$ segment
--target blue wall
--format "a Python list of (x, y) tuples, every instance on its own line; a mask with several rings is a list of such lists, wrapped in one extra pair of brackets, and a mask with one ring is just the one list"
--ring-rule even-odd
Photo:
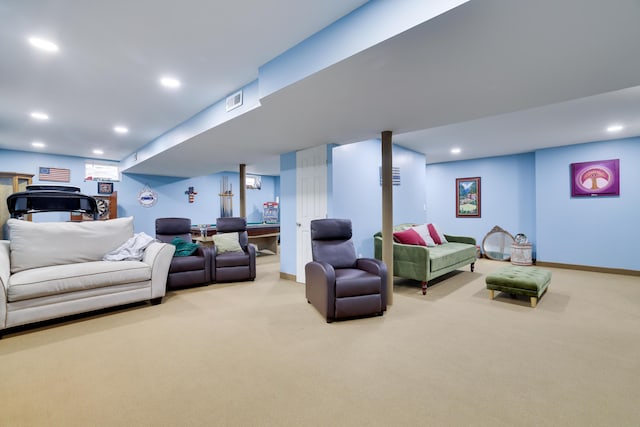
[[(353, 240), (358, 253), (366, 257), (373, 257), (373, 234), (381, 229), (381, 189), (380, 182), (381, 148), (380, 140), (371, 140), (341, 146), (328, 144), (328, 215), (332, 217), (349, 218), (353, 223)], [(401, 185), (394, 187), (394, 222), (423, 222), (425, 203), (424, 194), (424, 155), (395, 145), (393, 149), (393, 167), (400, 167)], [(281, 155), (281, 173), (280, 177), (281, 195), (281, 271), (292, 275), (296, 274), (296, 161), (296, 152)]]
[[(536, 207), (538, 258), (542, 261), (623, 269), (640, 270), (640, 260), (638, 246), (640, 239), (640, 229), (637, 224), (640, 210), (640, 137), (621, 140), (600, 142), (536, 151)], [(602, 160), (620, 159), (620, 196), (604, 197), (570, 197), (570, 163)]]
[[(534, 254), (538, 261), (598, 267), (640, 270), (640, 261), (635, 243), (640, 239), (640, 230), (635, 225), (640, 203), (640, 191), (635, 183), (640, 182), (640, 169), (636, 166), (640, 161), (640, 138), (598, 142), (541, 150), (535, 153), (426, 165), (427, 219), (438, 224), (448, 233), (474, 236), (480, 245), (484, 235), (496, 224), (513, 234), (524, 232), (534, 245)], [(572, 198), (570, 192), (570, 163), (607, 159), (620, 159), (621, 188), (619, 197)], [(455, 218), (455, 178), (481, 176), (481, 218)]]
[[(513, 234), (524, 233), (534, 245), (534, 255), (539, 261), (609, 268), (640, 270), (640, 262), (635, 244), (640, 238), (640, 230), (635, 225), (640, 202), (640, 192), (636, 184), (640, 178), (640, 138), (575, 145), (522, 154), (426, 165), (422, 154), (394, 146), (394, 166), (400, 167), (401, 186), (394, 186), (394, 224), (405, 222), (434, 222), (449, 234), (474, 236), (479, 246), (485, 236), (496, 224)], [(373, 249), (372, 234), (381, 228), (381, 194), (379, 172), (381, 160), (380, 141), (372, 140), (333, 147), (332, 166), (333, 191), (331, 216), (351, 218), (354, 224), (354, 243), (358, 252), (364, 256), (371, 256)], [(571, 198), (569, 184), (570, 163), (620, 158), (621, 192), (619, 197)], [(291, 226), (285, 239), (286, 220), (295, 223), (295, 152), (281, 157), (282, 171), (281, 180), (283, 199), (286, 192), (288, 203), (283, 203), (283, 225), (281, 271), (295, 275), (295, 225)], [(481, 218), (456, 218), (456, 178), (481, 177)]]
[[(227, 177), (233, 189), (233, 214), (239, 216), (239, 172), (222, 172), (220, 173), (192, 178), (179, 178), (132, 174), (122, 174), (122, 181), (114, 183), (114, 191), (118, 191), (118, 216), (133, 216), (135, 231), (155, 235), (155, 218), (175, 216), (191, 218), (193, 223), (213, 223), (220, 215), (220, 184), (223, 177)], [(53, 182), (38, 182), (37, 177), (38, 166), (45, 166), (71, 169), (71, 182), (62, 184), (79, 187), (84, 194), (97, 195), (97, 182), (84, 181), (85, 158), (52, 155), (6, 150), (0, 150), (0, 170), (5, 171), (35, 174), (33, 184), (57, 184)], [(251, 222), (262, 222), (263, 202), (276, 200), (280, 185), (278, 176), (262, 176), (261, 190), (246, 190), (246, 204), (247, 220)], [(146, 208), (141, 206), (137, 199), (137, 195), (146, 185), (158, 194), (158, 202), (152, 207)], [(43, 213), (33, 215), (33, 221), (65, 221), (69, 219), (69, 213)], [(188, 197), (185, 193), (191, 185), (197, 193), (193, 203), (188, 203)]]
[[(480, 246), (483, 238), (494, 226), (498, 225), (512, 234), (525, 233), (536, 249), (535, 240), (536, 231), (535, 210), (536, 203), (535, 190), (535, 156), (533, 153), (427, 165), (426, 170), (426, 178), (427, 222), (436, 223), (446, 234), (469, 236), (474, 237)], [(456, 218), (456, 178), (466, 178), (469, 177), (481, 177), (481, 218)]]
[(281, 244), (280, 267), (280, 271), (295, 276), (296, 272), (296, 241), (297, 237), (296, 216), (296, 152), (292, 152), (281, 155), (280, 160), (280, 202), (281, 228), (280, 240)]
[[(640, 270), (636, 244), (640, 239), (640, 230), (636, 225), (640, 194), (637, 184), (640, 180), (640, 137), (541, 150), (532, 153), (429, 165), (425, 167), (423, 155), (394, 146), (394, 166), (400, 167), (402, 185), (394, 187), (394, 222), (435, 222), (448, 233), (474, 236), (480, 244), (485, 234), (496, 224), (514, 234), (524, 232), (533, 243), (537, 259), (541, 261), (601, 267)], [(124, 174), (121, 182), (114, 183), (114, 190), (118, 192), (118, 216), (134, 215), (136, 231), (154, 235), (154, 218), (166, 216), (187, 216), (195, 223), (213, 223), (220, 213), (219, 195), (222, 176), (228, 176), (234, 190), (233, 213), (239, 212), (238, 172), (226, 172), (187, 179), (142, 175)], [(341, 146), (332, 146), (329, 200), (331, 216), (351, 218), (354, 222), (354, 240), (357, 250), (365, 256), (372, 255), (372, 234), (381, 228), (381, 192), (379, 182), (380, 142), (373, 140)], [(255, 219), (263, 202), (279, 199), (281, 210), (281, 272), (295, 274), (296, 228), (296, 193), (295, 152), (281, 155), (281, 177), (262, 177), (262, 190), (247, 190), (247, 213), (250, 220)], [(620, 158), (621, 189), (619, 197), (571, 198), (569, 183), (570, 163)], [(96, 182), (84, 182), (84, 158), (5, 150), (0, 150), (0, 170), (34, 174), (34, 184), (38, 184), (37, 171), (40, 165), (71, 169), (71, 184), (87, 194), (97, 194)], [(481, 176), (481, 218), (455, 218), (455, 178)], [(142, 208), (135, 197), (145, 184), (158, 193), (158, 202), (153, 208)], [(68, 220), (67, 213), (34, 215), (34, 221)], [(192, 185), (198, 193), (193, 204), (189, 204), (185, 191)]]
[[(333, 182), (337, 183), (333, 189), (333, 217), (352, 219), (353, 228), (353, 240), (358, 254), (367, 257), (373, 257), (373, 235), (382, 229), (382, 194), (380, 180), (381, 154), (381, 140), (370, 140), (363, 142), (337, 146), (333, 150)], [(400, 185), (393, 185), (393, 215), (395, 224), (407, 222), (424, 222), (425, 199), (424, 194), (425, 173), (424, 168), (424, 155), (398, 146), (393, 146), (393, 166), (400, 168)]]

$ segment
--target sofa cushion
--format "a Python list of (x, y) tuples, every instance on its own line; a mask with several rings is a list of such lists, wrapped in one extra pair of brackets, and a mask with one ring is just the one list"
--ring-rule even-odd
[(215, 263), (217, 268), (222, 268), (242, 266), (249, 266), (251, 258), (249, 254), (241, 251), (242, 252), (226, 252), (222, 254), (217, 255)]
[(133, 217), (126, 217), (103, 221), (65, 222), (46, 222), (38, 223), (13, 219), (6, 221), (9, 228), (11, 256), (11, 272), (14, 273), (29, 269), (48, 266), (70, 264), (102, 260), (105, 254), (119, 247), (133, 236)]
[(148, 264), (137, 261), (120, 261), (116, 262), (104, 261), (94, 261), (74, 264), (50, 266), (22, 271), (14, 274), (10, 277), (7, 295), (8, 301), (12, 302), (65, 293), (110, 286), (151, 280), (151, 268)]
[(449, 242), (429, 249), (429, 254), (431, 270), (432, 272), (452, 266), (469, 259), (475, 258), (476, 254), (476, 249), (474, 245), (463, 243), (457, 243)]
[(358, 296), (363, 295), (380, 294), (382, 285), (380, 276), (369, 273), (363, 270), (346, 268), (348, 269), (339, 269), (335, 270), (336, 277), (335, 292), (335, 297), (340, 298)]
[(206, 256), (190, 255), (192, 256), (188, 256), (174, 257), (171, 262), (169, 270), (169, 273), (174, 273), (178, 272), (191, 271), (205, 270), (208, 259)]

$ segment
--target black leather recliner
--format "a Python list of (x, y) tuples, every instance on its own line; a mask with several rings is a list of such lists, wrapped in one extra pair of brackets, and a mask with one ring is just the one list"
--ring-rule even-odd
[(352, 234), (351, 220), (346, 219), (320, 219), (311, 221), (311, 240), (313, 261), (306, 264), (305, 268), (306, 280), (306, 298), (326, 319), (329, 324), (332, 320), (370, 315), (382, 315), (387, 307), (386, 287), (387, 277), (387, 266), (380, 260), (369, 258), (357, 258), (355, 248), (351, 240)]
[[(213, 259), (213, 252), (211, 247), (200, 246), (193, 255), (181, 257), (173, 257), (170, 265), (167, 282), (167, 289), (178, 289), (198, 285), (203, 285), (212, 283)], [(155, 223), (156, 229), (156, 238), (162, 242), (170, 243), (176, 236), (188, 242), (192, 242), (191, 227), (191, 220), (188, 218), (157, 218)]]
[(225, 217), (216, 219), (216, 234), (237, 232), (239, 243), (243, 252), (231, 252), (219, 253), (213, 245), (213, 263), (214, 267), (212, 280), (215, 282), (225, 282), (254, 280), (256, 276), (256, 256), (255, 247), (248, 244), (248, 236), (246, 224), (246, 219), (242, 217)]

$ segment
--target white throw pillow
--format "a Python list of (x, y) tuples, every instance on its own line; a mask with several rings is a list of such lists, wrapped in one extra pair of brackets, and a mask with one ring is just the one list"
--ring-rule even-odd
[(425, 242), (427, 247), (434, 247), (437, 245), (436, 244), (429, 233), (429, 231), (426, 224), (422, 224), (410, 228), (417, 232), (424, 241)]

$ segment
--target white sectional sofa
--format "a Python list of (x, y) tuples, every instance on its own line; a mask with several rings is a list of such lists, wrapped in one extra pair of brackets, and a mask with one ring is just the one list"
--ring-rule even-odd
[(9, 240), (0, 240), (0, 337), (6, 328), (128, 303), (148, 300), (159, 304), (165, 294), (168, 270), (175, 249), (173, 245), (155, 241), (147, 246), (141, 260), (103, 261), (104, 255), (119, 248), (133, 237), (133, 217), (128, 217), (104, 221), (68, 222), (49, 222), (37, 223), (12, 219), (8, 220)]

